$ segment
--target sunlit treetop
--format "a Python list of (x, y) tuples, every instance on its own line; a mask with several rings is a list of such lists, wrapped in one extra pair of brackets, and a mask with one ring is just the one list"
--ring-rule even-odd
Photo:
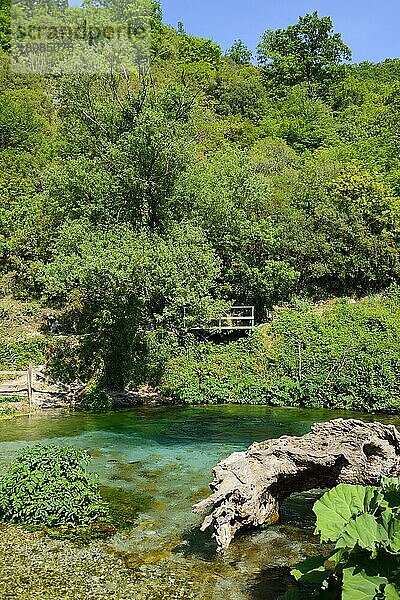
[(340, 34), (334, 32), (333, 24), (330, 17), (321, 17), (315, 12), (299, 18), (299, 22), (284, 29), (268, 30), (264, 33), (258, 48), (258, 56), (259, 64), (264, 67), (267, 78), (284, 85), (294, 85), (306, 82), (310, 91), (328, 79), (336, 78), (340, 72), (339, 66), (351, 58), (351, 51), (343, 41)]

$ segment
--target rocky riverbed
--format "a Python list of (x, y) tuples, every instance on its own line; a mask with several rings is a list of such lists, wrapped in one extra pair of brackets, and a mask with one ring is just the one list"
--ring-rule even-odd
[(38, 531), (28, 531), (22, 527), (10, 525), (0, 525), (0, 597), (4, 599), (33, 600), (59, 600), (116, 599), (121, 600), (144, 599), (188, 599), (198, 597), (200, 592), (184, 571), (180, 573), (161, 561), (156, 565), (142, 565), (136, 568), (129, 568), (122, 557), (107, 547), (107, 542), (95, 542), (82, 546), (69, 540), (54, 539)]

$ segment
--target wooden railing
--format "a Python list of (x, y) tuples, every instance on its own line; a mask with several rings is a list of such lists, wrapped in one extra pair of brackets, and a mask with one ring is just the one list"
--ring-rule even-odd
[[(250, 331), (255, 328), (255, 306), (232, 306), (228, 313), (210, 321), (206, 324), (187, 328), (187, 329), (195, 331), (232, 331), (239, 330)], [(184, 323), (186, 328), (187, 312), (185, 308), (184, 313)]]
[(218, 320), (218, 325), (216, 325), (216, 321), (213, 321), (219, 330), (247, 330), (255, 328), (255, 306), (235, 306), (231, 307), (230, 311), (227, 315), (221, 316)]
[(22, 394), (27, 394), (29, 405), (32, 408), (34, 391), (33, 384), (34, 376), (35, 372), (34, 368), (30, 365), (27, 370), (4, 371), (0, 371), (0, 377), (7, 376), (26, 376), (26, 387), (19, 389), (11, 389), (3, 388), (0, 380), (0, 396), (2, 395), (6, 396), (11, 395), (18, 396)]

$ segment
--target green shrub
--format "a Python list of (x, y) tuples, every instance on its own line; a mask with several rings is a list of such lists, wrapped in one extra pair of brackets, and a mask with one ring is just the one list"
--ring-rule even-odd
[(108, 507), (100, 496), (98, 485), (94, 476), (86, 471), (85, 467), (91, 459), (86, 451), (63, 447), (39, 445), (22, 449), (7, 471), (0, 479), (0, 518), (6, 521), (28, 524), (40, 524), (49, 526), (70, 525), (88, 525), (108, 516)]
[(254, 404), (267, 402), (268, 388), (265, 378), (265, 348), (262, 335), (258, 334), (247, 339), (222, 345), (209, 343), (193, 344), (168, 362), (162, 382), (162, 392), (178, 403), (193, 404), (212, 404), (233, 403)]
[(192, 404), (244, 403), (317, 408), (323, 407), (350, 410), (399, 412), (400, 406), (400, 294), (394, 286), (385, 296), (373, 296), (354, 303), (346, 299), (336, 300), (320, 308), (307, 304), (291, 309), (279, 309), (271, 325), (257, 331), (247, 339), (226, 344), (201, 343), (187, 348), (168, 361), (162, 383), (162, 392), (177, 402)]
[[(24, 337), (16, 340), (0, 339), (0, 366), (1, 370), (23, 370), (27, 368), (30, 363), (38, 365), (45, 363), (45, 353), (47, 342), (43, 337), (36, 336), (34, 337)], [(0, 332), (0, 337), (6, 335)]]
[(0, 404), (15, 403), (20, 402), (22, 398), (20, 396), (16, 395), (9, 395), (11, 396), (4, 395), (0, 395)]
[(65, 313), (75, 313), (76, 328), (73, 333), (79, 333), (79, 344), (75, 347), (67, 342), (56, 349), (56, 355), (51, 365), (53, 373), (63, 373), (71, 379), (76, 371), (85, 382), (98, 373), (108, 387), (123, 388), (139, 378), (142, 368), (135, 374), (136, 367), (149, 358), (149, 375), (157, 374), (159, 367), (154, 358), (145, 356), (154, 345), (148, 332), (157, 330), (158, 346), (168, 351), (169, 340), (162, 332), (184, 333), (183, 308), (190, 305), (195, 321), (214, 314), (221, 303), (215, 302), (211, 294), (220, 271), (220, 262), (202, 230), (187, 223), (174, 225), (162, 235), (144, 230), (139, 233), (127, 224), (108, 228), (100, 227), (93, 229), (88, 221), (76, 222), (64, 226), (58, 241), (54, 260), (44, 267), (42, 276), (48, 302), (63, 305)]
[[(70, 337), (72, 338), (62, 338), (54, 339), (48, 348), (46, 365), (48, 374), (52, 379), (66, 383), (71, 383), (77, 380), (85, 380), (90, 378), (93, 374), (86, 351), (88, 343), (85, 339), (81, 340), (78, 338)], [(93, 351), (90, 354), (90, 361), (93, 361)]]
[(81, 395), (78, 406), (78, 409), (84, 411), (102, 411), (111, 409), (113, 406), (113, 401), (111, 397), (101, 386), (98, 379), (92, 379), (86, 386)]
[(0, 417), (6, 418), (14, 416), (16, 414), (17, 410), (14, 406), (11, 406), (7, 404), (1, 404), (0, 407)]
[(310, 307), (299, 310), (281, 310), (267, 333), (273, 342), (268, 354), (271, 360), (269, 372), (279, 387), (287, 392), (286, 404), (310, 407), (322, 407), (368, 411), (398, 411), (400, 404), (400, 304), (398, 293), (393, 289), (387, 296), (370, 297), (356, 303), (350, 303), (346, 300), (338, 300), (318, 312)]
[[(291, 570), (295, 578), (319, 591), (318, 597), (347, 600), (371, 600), (380, 599), (395, 600), (400, 597), (400, 479), (384, 479), (381, 487), (367, 487), (342, 484), (326, 493), (313, 507), (317, 518), (316, 531), (321, 537), (321, 541), (335, 544), (331, 554), (307, 559)], [(305, 596), (292, 590), (286, 594), (286, 598), (300, 598)]]

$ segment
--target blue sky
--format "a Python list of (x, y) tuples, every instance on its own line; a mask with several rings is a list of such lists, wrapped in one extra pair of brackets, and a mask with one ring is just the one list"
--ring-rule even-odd
[(297, 21), (300, 15), (317, 10), (321, 16), (330, 15), (334, 21), (335, 30), (340, 32), (344, 40), (353, 52), (353, 62), (359, 62), (364, 60), (379, 61), (389, 58), (400, 57), (400, 0), (213, 0), (161, 0), (165, 23), (176, 26), (179, 21), (183, 21), (186, 32), (197, 36), (210, 38), (217, 42), (225, 49), (229, 47), (235, 39), (240, 38), (253, 50), (256, 46), (262, 32), (268, 28), (272, 29), (285, 27)]

